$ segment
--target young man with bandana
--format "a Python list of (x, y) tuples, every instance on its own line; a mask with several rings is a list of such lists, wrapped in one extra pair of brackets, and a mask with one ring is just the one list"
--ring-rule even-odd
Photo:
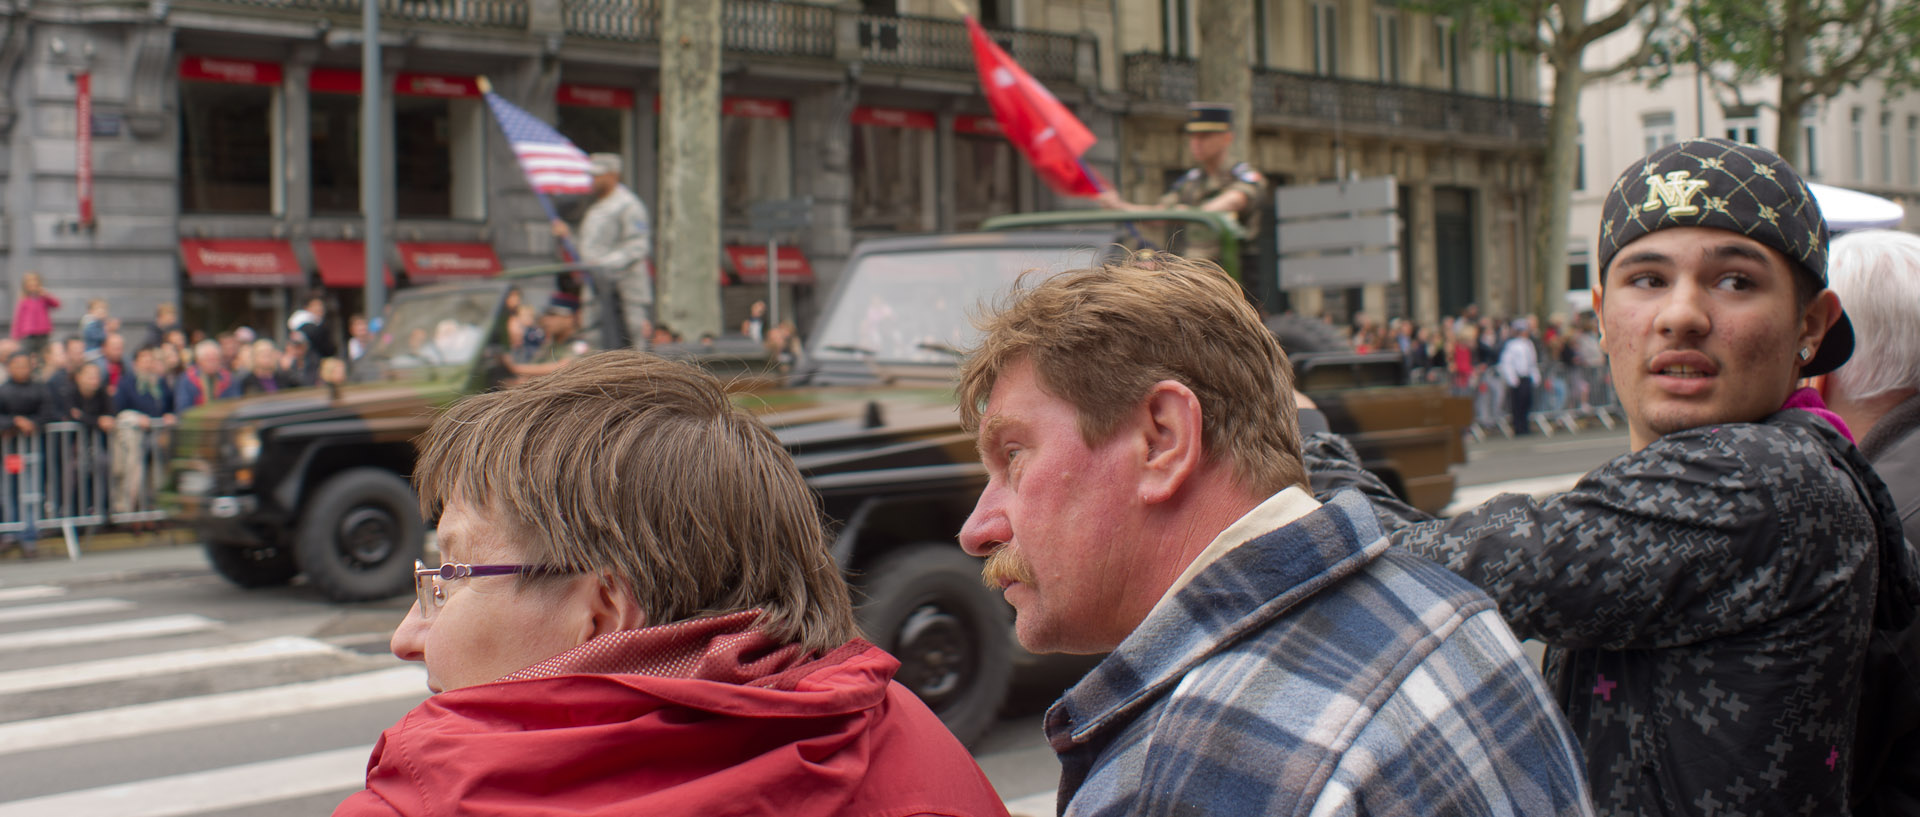
[(1452, 519), (1433, 519), (1394, 500), (1337, 436), (1317, 434), (1306, 448), (1317, 491), (1357, 483), (1368, 489), (1394, 544), (1442, 563), (1493, 595), (1516, 633), (1548, 643), (1548, 679), (1584, 749), (1597, 807), (1606, 814), (1845, 814), (1856, 719), (1874, 716), (1874, 701), (1862, 701), (1861, 682), (1871, 631), (1903, 627), (1920, 601), (1920, 586), (1887, 490), (1852, 444), (1845, 427), (1799, 379), (1830, 371), (1848, 359), (1854, 338), (1837, 296), (1825, 289), (1828, 230), (1817, 204), (1791, 166), (1763, 148), (1703, 138), (1665, 147), (1628, 167), (1606, 197), (1600, 245), (1603, 283), (1592, 296), (1616, 388), (1629, 419), (1631, 451), (1585, 476), (1572, 490), (1541, 501), (1505, 494)]

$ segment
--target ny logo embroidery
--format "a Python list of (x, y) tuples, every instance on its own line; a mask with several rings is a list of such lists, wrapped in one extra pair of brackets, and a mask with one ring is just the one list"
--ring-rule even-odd
[(1660, 209), (1664, 205), (1671, 216), (1691, 216), (1699, 213), (1699, 207), (1691, 203), (1692, 199), (1708, 186), (1708, 181), (1691, 179), (1690, 171), (1672, 171), (1662, 176), (1654, 175), (1648, 176), (1649, 194), (1641, 209), (1648, 211)]

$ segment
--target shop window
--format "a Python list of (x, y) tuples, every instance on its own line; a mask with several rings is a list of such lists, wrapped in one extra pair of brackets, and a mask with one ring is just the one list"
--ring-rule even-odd
[(723, 103), (722, 132), (722, 199), (725, 218), (729, 223), (744, 224), (748, 219), (749, 208), (756, 202), (787, 199), (793, 196), (790, 104), (782, 100), (728, 99)]
[[(627, 147), (630, 142), (631, 112), (616, 108), (563, 105), (558, 108), (557, 130), (586, 153), (614, 153), (622, 156), (624, 160), (632, 158)], [(629, 161), (622, 164), (630, 165)]]
[(856, 229), (913, 232), (936, 230), (935, 171), (935, 118), (932, 113), (887, 109), (859, 108), (855, 113), (852, 144), (853, 184), (852, 226)]
[(180, 84), (180, 207), (184, 213), (273, 213), (282, 210), (279, 174), (273, 172), (281, 163), (277, 134), (280, 121), (280, 92), (274, 85), (190, 80)]
[(398, 96), (393, 101), (394, 134), (395, 212), (398, 217), (448, 218), (476, 221), (484, 218), (484, 141), (485, 111), (480, 100)]
[(975, 230), (986, 218), (1018, 211), (1020, 164), (1011, 144), (995, 132), (997, 128), (988, 117), (962, 117), (957, 119), (954, 146), (955, 218), (957, 230)]
[(315, 214), (337, 214), (361, 212), (360, 176), (360, 153), (362, 101), (359, 95), (317, 92), (310, 95), (310, 163), (311, 209)]

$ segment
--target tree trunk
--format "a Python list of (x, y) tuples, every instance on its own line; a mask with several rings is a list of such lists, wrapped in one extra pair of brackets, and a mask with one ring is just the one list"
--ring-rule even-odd
[(1232, 161), (1241, 161), (1250, 155), (1252, 110), (1250, 37), (1252, 4), (1249, 0), (1199, 0), (1199, 53), (1197, 71), (1197, 92), (1201, 100), (1231, 104), (1234, 108)]
[(664, 0), (661, 11), (661, 120), (659, 160), (659, 202), (657, 319), (689, 341), (721, 332), (718, 274), (720, 267), (720, 220), (719, 187), (721, 3), (710, 0)]
[(1779, 80), (1778, 119), (1775, 151), (1805, 176), (1807, 170), (1800, 158), (1802, 126), (1802, 114), (1809, 99), (1805, 88), (1808, 53), (1804, 20), (1806, 9), (1803, 0), (1785, 0), (1781, 28), (1782, 58)]
[[(1578, 156), (1580, 91), (1586, 79), (1580, 66), (1581, 54), (1577, 51), (1554, 54), (1550, 61), (1555, 68), (1553, 101), (1549, 114), (1547, 147), (1543, 162), (1543, 191), (1540, 197), (1541, 207), (1533, 244), (1533, 262), (1536, 284), (1529, 300), (1534, 313), (1543, 317), (1565, 310), (1568, 283), (1567, 240), (1570, 203)], [(1590, 281), (1600, 281), (1601, 270), (1590, 270)]]

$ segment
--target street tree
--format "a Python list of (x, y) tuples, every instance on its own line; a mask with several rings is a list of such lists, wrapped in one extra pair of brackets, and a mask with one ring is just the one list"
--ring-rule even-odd
[(1251, 78), (1253, 60), (1250, 51), (1251, 40), (1246, 34), (1252, 27), (1252, 4), (1239, 0), (1202, 0), (1197, 11), (1201, 44), (1197, 62), (1197, 93), (1201, 100), (1233, 104), (1233, 160), (1238, 161), (1247, 157), (1252, 144), (1251, 138), (1252, 108)]
[[(1532, 249), (1534, 275), (1529, 300), (1535, 314), (1546, 315), (1563, 308), (1568, 281), (1566, 250), (1570, 204), (1578, 156), (1580, 91), (1588, 82), (1642, 69), (1656, 61), (1659, 40), (1656, 35), (1671, 7), (1671, 0), (1620, 0), (1616, 5), (1586, 0), (1425, 0), (1418, 7), (1431, 13), (1479, 23), (1469, 30), (1481, 45), (1544, 61), (1552, 72), (1553, 97), (1550, 108), (1541, 201)], [(1634, 52), (1610, 64), (1590, 67), (1585, 62), (1589, 47), (1615, 33), (1638, 40)]]
[(1718, 87), (1744, 105), (1743, 92), (1759, 81), (1777, 78), (1778, 92), (1772, 104), (1779, 114), (1775, 151), (1785, 157), (1797, 157), (1801, 150), (1801, 121), (1808, 108), (1870, 78), (1881, 79), (1893, 90), (1920, 85), (1920, 4), (1905, 0), (1692, 0), (1681, 17), (1688, 35), (1680, 56), (1699, 65)]

